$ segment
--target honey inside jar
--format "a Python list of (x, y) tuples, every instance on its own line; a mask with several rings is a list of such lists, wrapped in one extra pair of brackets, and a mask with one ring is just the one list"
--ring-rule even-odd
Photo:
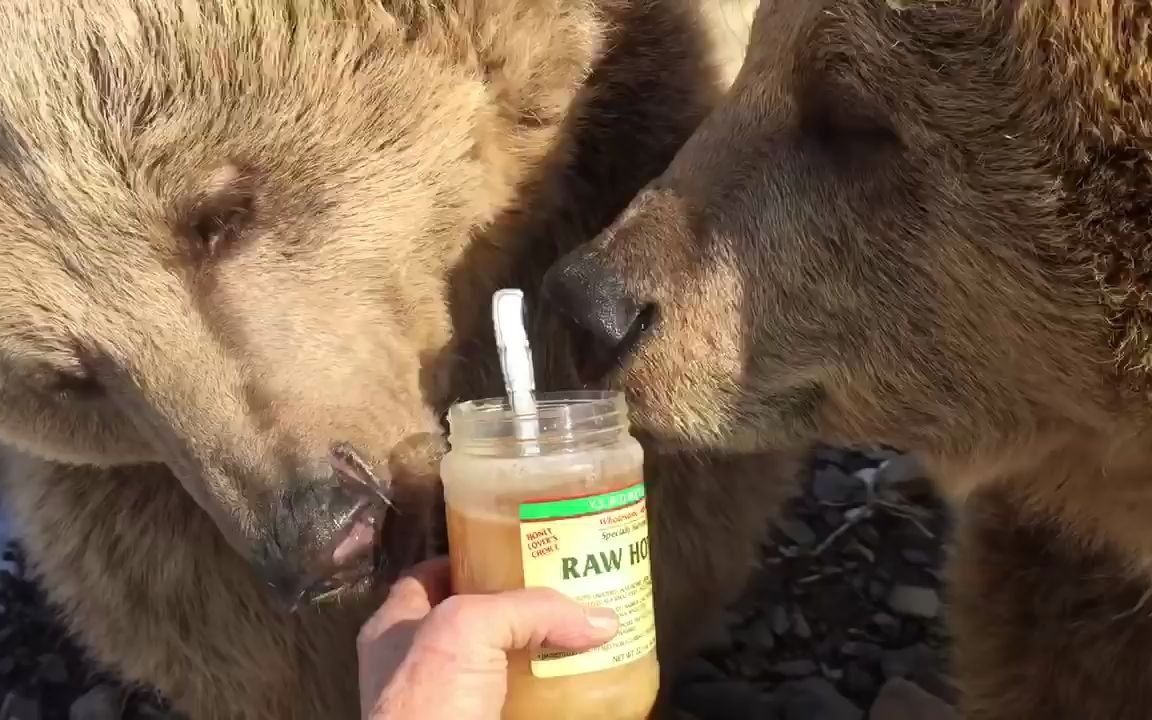
[[(551, 678), (537, 678), (532, 674), (528, 651), (509, 652), (508, 695), (501, 718), (505, 720), (533, 720), (546, 717), (552, 720), (646, 720), (652, 708), (659, 688), (659, 666), (655, 652), (650, 652), (622, 666), (585, 674)], [(523, 588), (525, 584), (521, 556), (521, 531), (517, 518), (476, 514), (470, 515), (448, 504), (447, 510), (449, 542), (465, 549), (452, 556), (452, 575), (453, 591), (459, 593), (484, 593)]]

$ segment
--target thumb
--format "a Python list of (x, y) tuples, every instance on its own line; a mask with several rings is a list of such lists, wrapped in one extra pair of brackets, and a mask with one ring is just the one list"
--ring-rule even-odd
[(506, 651), (544, 646), (555, 649), (581, 651), (592, 649), (612, 639), (618, 631), (618, 618), (612, 610), (605, 608), (587, 608), (551, 588), (529, 588), (488, 595), (452, 596), (434, 609), (428, 628), (436, 627), (463, 645)]

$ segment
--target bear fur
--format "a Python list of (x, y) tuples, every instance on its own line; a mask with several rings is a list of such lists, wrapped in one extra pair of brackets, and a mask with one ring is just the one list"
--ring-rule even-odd
[[(381, 592), (347, 591), (330, 603), (286, 611), (251, 563), (254, 542), (269, 535), (266, 508), (336, 440), (350, 441), (373, 463), (414, 487), (435, 488), (434, 459), (410, 469), (393, 451), (414, 437), (438, 436), (450, 401), (501, 392), (488, 318), (490, 292), (511, 283), (525, 288), (532, 306), (541, 388), (572, 388), (583, 353), (535, 299), (539, 280), (551, 261), (599, 232), (669, 160), (721, 94), (694, 7), (680, 0), (97, 0), (17, 0), (0, 5), (0, 234), (0, 419), (4, 494), (38, 578), (90, 655), (129, 680), (153, 685), (194, 720), (326, 720), (358, 716), (354, 641)], [(740, 456), (659, 445), (647, 438), (660, 656), (670, 674), (709, 615), (737, 593), (753, 562), (762, 530), (795, 462), (776, 451)]]
[[(597, 276), (659, 319), (634, 347), (616, 381), (629, 385), (637, 421), (681, 444), (742, 452), (807, 444), (816, 438), (833, 443), (882, 442), (914, 451), (960, 513), (950, 601), (963, 714), (973, 720), (1134, 720), (1147, 717), (1152, 693), (1152, 525), (1152, 305), (1148, 282), (1152, 268), (1152, 10), (1147, 2), (1036, 0), (762, 0), (747, 58), (723, 105), (706, 119), (668, 167), (597, 240), (559, 263), (555, 275)], [(593, 330), (598, 322), (575, 307), (572, 315)]]

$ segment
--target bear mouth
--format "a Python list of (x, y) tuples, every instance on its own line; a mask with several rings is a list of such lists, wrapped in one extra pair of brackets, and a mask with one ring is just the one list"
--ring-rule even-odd
[(331, 600), (369, 593), (395, 580), (403, 569), (420, 560), (424, 547), (423, 538), (426, 530), (414, 513), (407, 512), (394, 501), (395, 487), (390, 475), (378, 473), (352, 446), (341, 443), (330, 449), (329, 460), (334, 482), (359, 499), (352, 511), (337, 520), (338, 529), (318, 553), (314, 569), (297, 601), (297, 606), (322, 604)]

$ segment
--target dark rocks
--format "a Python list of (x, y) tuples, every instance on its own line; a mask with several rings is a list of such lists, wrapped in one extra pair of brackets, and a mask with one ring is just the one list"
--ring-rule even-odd
[(920, 688), (916, 684), (897, 678), (888, 681), (881, 690), (869, 713), (868, 720), (960, 720), (960, 716), (954, 708), (944, 701)]
[(770, 613), (770, 620), (773, 632), (777, 635), (783, 636), (787, 634), (791, 628), (791, 619), (787, 611), (783, 606), (772, 606)]
[[(942, 504), (919, 489), (920, 471), (894, 451), (881, 450), (873, 458), (846, 451), (819, 449), (803, 493), (788, 505), (773, 533), (776, 543), (765, 545), (765, 571), (756, 576), (738, 607), (745, 619), (733, 633), (738, 650), (724, 658), (715, 658), (719, 671), (772, 690), (773, 720), (822, 720), (840, 715), (862, 719), (887, 681), (900, 679), (948, 704), (955, 695), (943, 669), (947, 635), (942, 619), (940, 562), (950, 523)], [(884, 473), (877, 467), (882, 460), (890, 463)]]
[(917, 565), (931, 565), (932, 559), (928, 553), (922, 550), (911, 548), (901, 550), (902, 557), (910, 563)]
[(732, 619), (727, 616), (721, 616), (720, 621), (710, 625), (703, 638), (700, 649), (702, 653), (711, 655), (730, 651), (733, 645), (732, 626)]
[(686, 684), (721, 681), (726, 679), (726, 675), (711, 662), (701, 657), (697, 657), (688, 662), (680, 674), (680, 682)]
[(840, 685), (842, 690), (849, 695), (857, 697), (870, 697), (876, 693), (877, 685), (877, 680), (873, 674), (866, 669), (863, 663), (852, 662), (844, 670)]
[(767, 621), (762, 619), (754, 622), (748, 631), (747, 636), (748, 644), (752, 647), (762, 652), (768, 652), (772, 650), (776, 643), (776, 634), (783, 635), (787, 629), (777, 634)]
[(874, 614), (871, 618), (872, 624), (878, 629), (880, 633), (886, 636), (896, 635), (900, 627), (899, 620), (888, 613), (880, 612)]
[(43, 716), (41, 706), (39, 701), (16, 692), (8, 692), (0, 706), (0, 720), (42, 720)]
[(797, 638), (804, 639), (808, 639), (812, 637), (812, 631), (803, 613), (796, 609), (792, 615), (791, 624), (792, 628), (792, 632)]
[(881, 646), (868, 642), (850, 641), (843, 643), (839, 651), (844, 655), (849, 657), (858, 658), (870, 662), (878, 662), (882, 656), (884, 651)]
[(48, 653), (40, 656), (39, 661), (39, 675), (41, 679), (50, 684), (59, 685), (69, 682), (69, 672), (65, 661), (63, 657), (54, 653)]
[(861, 448), (857, 451), (860, 455), (870, 460), (878, 466), (889, 460), (899, 457), (902, 455), (898, 450), (886, 447), (875, 447), (873, 448)]
[(815, 470), (813, 478), (813, 493), (819, 502), (835, 504), (858, 504), (864, 502), (867, 496), (867, 489), (865, 484), (860, 478), (846, 473), (838, 467), (830, 465)]
[(936, 663), (936, 656), (932, 649), (922, 643), (908, 647), (884, 652), (880, 665), (886, 679), (905, 678), (932, 668)]
[(909, 455), (898, 455), (883, 462), (877, 470), (876, 481), (881, 484), (892, 486), (901, 486), (915, 481), (924, 479), (923, 469), (919, 462)]
[(876, 468), (867, 467), (869, 468), (863, 468), (853, 473), (853, 477), (863, 484), (867, 488), (871, 489), (875, 486), (875, 482), (878, 471)]
[(768, 716), (767, 702), (769, 698), (748, 682), (732, 681), (720, 681), (707, 683), (695, 683), (678, 689), (675, 698), (676, 705), (701, 720), (749, 720), (753, 718), (764, 718)]
[[(813, 452), (813, 465), (830, 464), (842, 468), (848, 468), (859, 461), (859, 454), (852, 451), (851, 449), (824, 445), (818, 445)], [(878, 464), (883, 461), (866, 462), (866, 466)]]
[(191, 719), (179, 713), (169, 710), (165, 710), (153, 705), (143, 704), (138, 707), (136, 720), (191, 720)]
[[(830, 682), (818, 677), (782, 684), (773, 695), (773, 704), (780, 720), (863, 720), (865, 712), (838, 692)], [(746, 718), (755, 717), (746, 714)]]
[[(71, 720), (90, 717), (76, 714), (95, 704), (100, 693), (88, 695), (95, 688), (118, 689), (116, 682), (87, 660), (61, 627), (54, 609), (46, 602), (39, 588), (25, 576), (25, 563), (22, 552), (13, 543), (3, 554), (7, 570), (0, 578), (0, 602), (6, 610), (0, 617), (0, 720)], [(123, 702), (111, 715), (91, 715), (94, 720), (106, 717), (121, 720), (166, 720), (170, 717), (160, 700), (145, 689), (130, 693), (120, 691)]]
[(810, 676), (816, 674), (819, 668), (817, 663), (811, 660), (803, 659), (797, 659), (776, 663), (770, 666), (769, 671), (777, 675), (787, 678), (801, 678)]
[(816, 539), (816, 535), (813, 531), (804, 521), (797, 518), (785, 517), (778, 520), (776, 524), (778, 529), (797, 545), (802, 546), (808, 546), (813, 545)]
[(930, 619), (937, 617), (940, 611), (940, 601), (938, 592), (932, 588), (901, 585), (893, 588), (888, 596), (887, 603), (892, 610), (902, 615), (919, 618)]
[(110, 685), (104, 684), (93, 688), (73, 702), (69, 709), (68, 720), (118, 720), (121, 716), (124, 699), (122, 691)]
[(920, 688), (947, 702), (955, 702), (955, 690), (947, 676), (945, 659), (941, 651), (922, 643), (904, 648), (886, 651), (881, 660), (880, 667), (885, 680), (902, 679), (913, 682)]

